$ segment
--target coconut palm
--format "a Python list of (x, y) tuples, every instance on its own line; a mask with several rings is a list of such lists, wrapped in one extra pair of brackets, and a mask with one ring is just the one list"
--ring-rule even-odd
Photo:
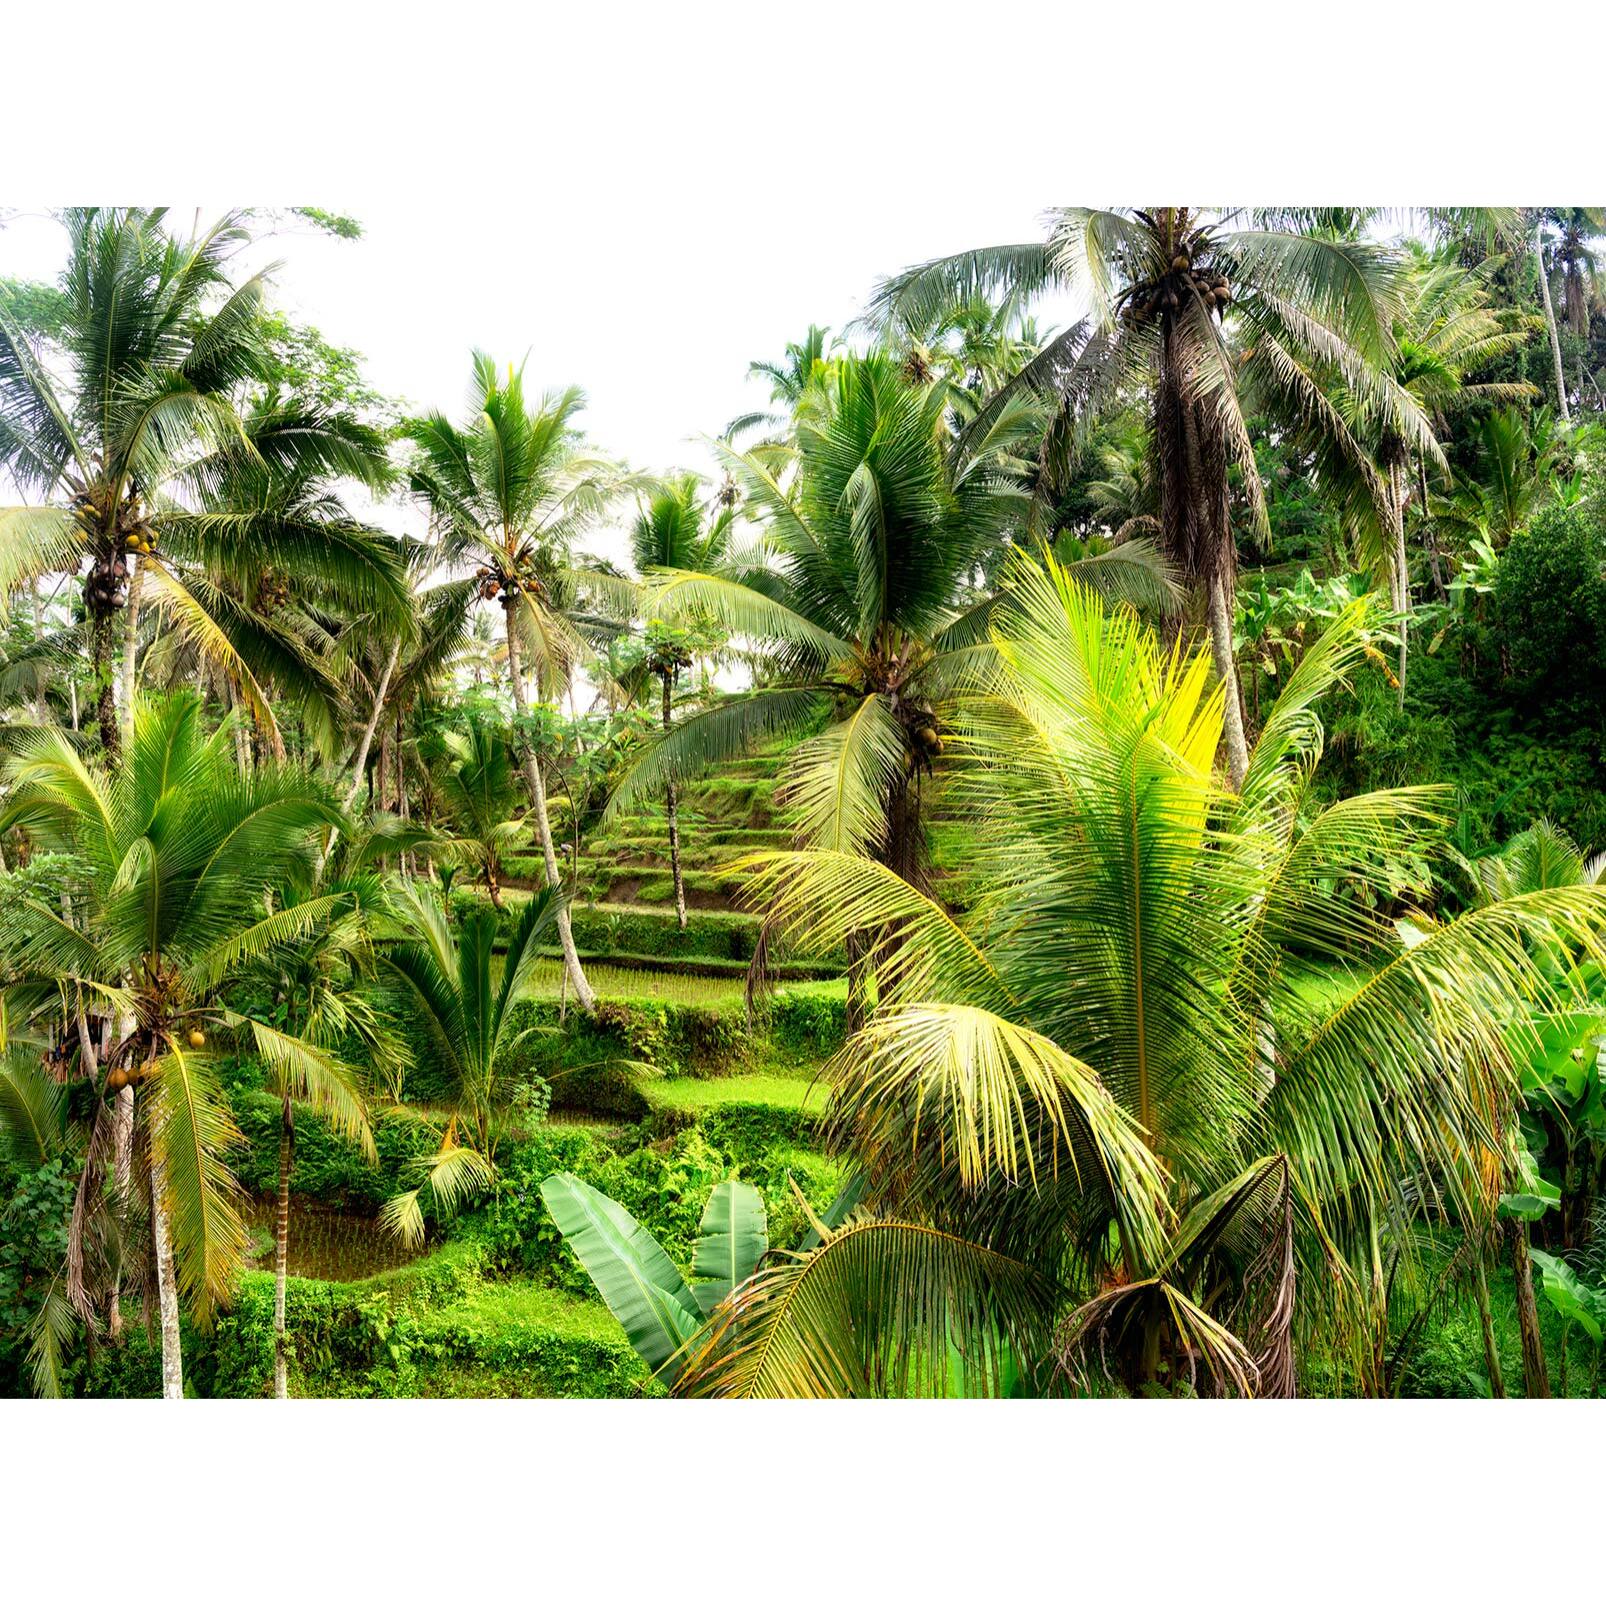
[[(248, 238), (242, 214), (231, 214), (186, 242), (167, 234), (164, 211), (87, 208), (62, 214), (70, 239), (62, 327), (46, 348), (0, 309), (0, 463), (43, 504), (0, 510), (0, 597), (44, 572), (84, 573), (82, 588), (103, 747), (115, 756), (130, 718), (142, 598), (151, 603), (234, 690), (277, 750), (279, 730), (263, 680), (275, 674), (303, 699), (315, 689), (338, 694), (319, 673), (320, 630), (301, 607), (281, 616), (292, 597), (406, 623), (406, 604), (393, 544), (345, 513), (328, 492), (331, 477), (352, 476), (377, 489), (389, 475), (379, 435), (353, 420), (280, 400), (252, 408), (247, 396), (265, 358), (261, 335), (262, 274), (234, 285), (227, 265)], [(120, 722), (116, 618), (122, 613)]]
[(1449, 498), (1435, 503), (1435, 523), (1464, 544), (1481, 539), (1498, 551), (1565, 485), (1567, 437), (1547, 407), (1529, 411), (1506, 406), (1483, 415), (1471, 432), (1472, 461)]
[(824, 377), (841, 349), (841, 342), (833, 337), (829, 329), (811, 324), (802, 342), (787, 342), (784, 356), (780, 361), (756, 360), (749, 364), (748, 377), (768, 380), (770, 384), (770, 403), (777, 411), (755, 411), (740, 415), (726, 426), (724, 437), (729, 440), (756, 428), (782, 429), (790, 424), (792, 415), (807, 392)]
[[(1398, 693), (1402, 707), (1406, 693), (1411, 596), (1406, 527), (1407, 499), (1414, 479), (1421, 515), (1426, 521), (1430, 472), (1450, 476), (1439, 441), (1448, 438), (1454, 421), (1471, 407), (1523, 402), (1537, 394), (1531, 384), (1477, 379), (1478, 370), (1524, 345), (1532, 333), (1530, 322), (1494, 304), (1492, 282), (1504, 259), (1491, 255), (1469, 268), (1449, 249), (1434, 255), (1408, 247), (1398, 282), (1393, 341), (1383, 361), (1391, 386), (1366, 385), (1340, 399), (1352, 433), (1368, 448), (1368, 458), (1359, 462), (1347, 454), (1348, 438), (1323, 430), (1307, 431), (1331, 495), (1348, 508), (1355, 527), (1378, 534), (1380, 564), (1388, 572), (1394, 609), (1399, 618)], [(1430, 427), (1427, 436), (1402, 414), (1398, 398), (1407, 397)], [(1335, 365), (1322, 364), (1336, 393), (1348, 388)]]
[(1235, 784), (1241, 783), (1249, 758), (1232, 649), (1234, 545), (1231, 472), (1236, 468), (1246, 516), (1257, 533), (1266, 533), (1265, 502), (1246, 420), (1248, 410), (1327, 433), (1358, 464), (1365, 455), (1315, 373), (1317, 365), (1337, 365), (1350, 386), (1387, 411), (1411, 447), (1437, 451), (1421, 409), (1386, 374), (1397, 300), (1393, 255), (1379, 246), (1329, 232), (1294, 232), (1278, 218), (1169, 207), (1113, 210), (1059, 208), (1046, 241), (973, 250), (913, 267), (878, 286), (871, 316), (882, 325), (926, 323), (979, 294), (1031, 297), (1058, 285), (1091, 298), (1095, 312), (1056, 337), (981, 409), (965, 434), (987, 431), (1000, 410), (1027, 393), (1052, 398), (1059, 410), (1044, 446), (1045, 460), (1069, 460), (1087, 424), (1142, 385), (1151, 395), (1162, 551), (1205, 598), (1216, 671), (1232, 689), (1224, 715), (1227, 759)]
[(493, 906), (501, 910), (505, 858), (516, 846), (522, 828), (512, 816), (518, 802), (507, 732), (487, 719), (470, 718), (441, 734), (446, 760), (436, 771), (439, 799), (446, 814), (450, 838), (449, 859), (470, 870), (485, 885)]
[(1403, 938), (1389, 914), (1387, 854), (1441, 830), (1433, 789), (1403, 789), (1318, 805), (1310, 788), (1323, 737), (1314, 706), (1366, 651), (1364, 599), (1306, 654), (1268, 717), (1237, 795), (1213, 776), (1227, 688), (1209, 684), (1209, 659), (1166, 651), (1129, 612), (1111, 612), (1053, 563), (1015, 571), (1011, 601), (994, 622), (999, 671), (958, 720), (966, 761), (954, 788), (972, 831), (976, 903), (961, 919), (866, 857), (818, 851), (758, 855), (753, 890), (792, 941), (821, 949), (870, 924), (892, 931), (876, 1012), (829, 1067), (828, 1131), (867, 1175), (866, 1207), (802, 1257), (768, 1268), (721, 1308), (680, 1377), (685, 1393), (805, 1395), (1000, 1387), (1011, 1356), (1038, 1389), (1293, 1393), (1299, 1342), (1319, 1325), (1369, 1382), (1391, 1263), (1414, 1255), (1413, 1222), (1447, 1216), (1474, 1225), (1492, 1218), (1516, 1085), (1503, 1025), (1553, 987), (1531, 944), (1557, 930), (1594, 956), (1606, 953), (1606, 892), (1577, 886), (1514, 896), (1442, 924), (1420, 914)]
[[(693, 573), (717, 573), (729, 555), (736, 512), (734, 495), (717, 495), (712, 511), (704, 508), (702, 482), (696, 474), (685, 474), (657, 489), (641, 510), (631, 529), (632, 559), (638, 574), (649, 576), (665, 570)], [(653, 620), (648, 623), (640, 669), (661, 682), (661, 725), (666, 734), (672, 729), (674, 684), (682, 671), (692, 668), (694, 642), (688, 632)], [(681, 860), (677, 788), (672, 778), (665, 786), (666, 814), (678, 924), (684, 931), (688, 921)]]
[[(571, 562), (572, 543), (628, 484), (614, 465), (584, 449), (575, 421), (585, 401), (579, 389), (547, 394), (532, 404), (526, 401), (521, 368), (499, 373), (490, 357), (474, 354), (469, 417), (461, 428), (437, 412), (408, 426), (407, 434), (418, 449), (410, 477), (414, 493), (428, 505), (440, 537), (439, 556), (450, 565), (477, 564), (473, 601), (497, 602), (503, 609), (509, 683), (521, 730), (522, 764), (550, 888), (561, 884), (541, 763), (529, 739), (529, 676), (540, 699), (552, 698), (587, 652), (587, 636), (618, 631), (619, 619), (605, 610), (629, 605), (630, 586)], [(553, 908), (569, 982), (584, 1009), (594, 1012), (596, 1002), (574, 946), (567, 907), (560, 899)]]
[(272, 894), (274, 906), (288, 910), (318, 899), (331, 911), (298, 941), (278, 945), (253, 959), (243, 972), (244, 987), (265, 1000), (265, 1017), (274, 1028), (323, 1051), (324, 1058), (311, 1079), (283, 1060), (264, 1062), (264, 1087), (281, 1105), (275, 1224), (274, 1374), (276, 1399), (288, 1398), (287, 1280), (290, 1237), (290, 1200), (296, 1138), (295, 1111), (298, 1100), (329, 1116), (336, 1130), (358, 1144), (371, 1164), (377, 1158), (363, 1085), (342, 1056), (356, 1049), (367, 1063), (370, 1079), (400, 1062), (401, 1053), (375, 1000), (372, 916), (386, 904), (383, 889), (372, 868), (376, 852), (395, 845), (394, 829), (345, 836), (338, 856), (321, 856), (311, 871), (298, 859)]
[[(776, 736), (816, 732), (789, 757), (783, 789), (803, 842), (840, 851), (870, 853), (913, 882), (925, 877), (921, 791), (942, 747), (948, 702), (982, 639), (994, 599), (969, 584), (979, 562), (1018, 528), (1025, 494), (994, 466), (1036, 422), (1034, 408), (997, 409), (992, 428), (957, 458), (947, 451), (948, 386), (911, 384), (893, 356), (842, 357), (796, 421), (796, 481), (784, 487), (757, 456), (715, 446), (746, 493), (748, 514), (762, 521), (771, 554), (768, 569), (742, 578), (663, 570), (649, 592), (650, 608), (664, 621), (706, 616), (754, 645), (769, 663), (759, 684), (675, 725), (630, 768), (609, 806), (617, 811)], [(1168, 581), (1140, 542), (1091, 562), (1087, 572), (1115, 585), (1139, 586), (1158, 604), (1169, 599)]]
[(494, 1179), (499, 1113), (507, 1099), (519, 1047), (530, 1032), (517, 1025), (517, 1006), (532, 995), (541, 946), (555, 922), (559, 895), (549, 887), (530, 896), (512, 927), (504, 955), (495, 952), (502, 923), (491, 909), (481, 907), (450, 926), (432, 888), (405, 881), (394, 889), (394, 911), (406, 936), (382, 945), (380, 967), (396, 996), (401, 1017), (420, 1028), (421, 1045), (444, 1074), (448, 1091), (443, 1107), (424, 1117), (439, 1140), (434, 1151), (419, 1162), (415, 1184), (388, 1201), (381, 1218), (388, 1230), (410, 1244), (423, 1241), (426, 1203), (444, 1217), (487, 1189)]
[(1606, 232), (1606, 207), (1552, 207), (1542, 209), (1544, 223), (1555, 230), (1556, 237), (1550, 251), (1549, 268), (1560, 281), (1563, 309), (1569, 332), (1580, 340), (1588, 335), (1590, 305), (1597, 288), (1601, 265), (1599, 241)]
[[(0, 830), (22, 830), (36, 847), (72, 853), (79, 866), (58, 907), (30, 897), (0, 911), (7, 1019), (52, 1024), (78, 1049), (77, 1073), (93, 1086), (93, 1116), (73, 1219), (75, 1243), (85, 1242), (92, 1219), (107, 1212), (107, 1165), (115, 1159), (116, 1192), (149, 1199), (161, 1318), (164, 1395), (183, 1394), (178, 1318), (181, 1297), (203, 1323), (230, 1298), (247, 1237), (225, 1151), (238, 1137), (218, 1075), (219, 1038), (252, 1051), (286, 1095), (321, 1108), (342, 1128), (360, 1136), (364, 1121), (350, 1076), (327, 1049), (243, 1006), (226, 991), (251, 963), (308, 937), (347, 904), (332, 892), (275, 908), (268, 895), (312, 856), (316, 830), (340, 817), (321, 791), (295, 770), (269, 765), (242, 773), (231, 760), (227, 727), (205, 732), (198, 698), (185, 693), (164, 702), (136, 704), (132, 740), (115, 774), (86, 761), (63, 732), (41, 732), (24, 740), (5, 768), (10, 795)], [(69, 1260), (68, 1295), (81, 1320), (97, 1324), (104, 1291), (92, 1285), (92, 1262), (76, 1249)], [(94, 1025), (115, 1020), (110, 1049), (97, 1053)]]

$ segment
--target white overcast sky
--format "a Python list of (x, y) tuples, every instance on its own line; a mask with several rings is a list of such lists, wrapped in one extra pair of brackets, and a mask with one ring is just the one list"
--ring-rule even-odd
[[(297, 232), (259, 245), (250, 266), (278, 256), (277, 299), (336, 343), (362, 351), (372, 383), (412, 405), (461, 413), (471, 347), (526, 363), (533, 386), (582, 385), (592, 441), (641, 469), (712, 468), (697, 439), (766, 399), (747, 363), (777, 356), (814, 321), (842, 330), (883, 273), (976, 244), (1041, 237), (1045, 208), (1154, 198), (1259, 201), (1515, 201), (1570, 189), (1559, 149), (1531, 150), (1500, 123), (1457, 123), (1454, 138), (1412, 143), (1399, 123), (1396, 81), (1373, 58), (1447, 48), (1435, 23), (1378, 0), (1352, 0), (1351, 11), (1388, 29), (1320, 36), (1300, 73), (1256, 57), (1257, 50), (1298, 46), (1285, 6), (1245, 0), (1233, 7), (1232, 74), (1202, 84), (1194, 50), (1158, 51), (1160, 27), (1121, 11), (1022, 1), (997, 15), (958, 0), (899, 7), (863, 0), (816, 0), (807, 10), (717, 0), (674, 6), (521, 7), (457, 0), (449, 9), (281, 0), (269, 12), (192, 0), (149, 0), (141, 30), (96, 26), (103, 0), (85, 0), (72, 70), (85, 87), (110, 74), (151, 94), (133, 99), (78, 97), (68, 118), (50, 72), (15, 73), (8, 85), (10, 127), (51, 127), (50, 139), (10, 141), (0, 203), (20, 209), (0, 232), (0, 273), (47, 278), (60, 269), (62, 233), (42, 212), (61, 201), (169, 201), (178, 218), (240, 204), (312, 203), (359, 217), (367, 233), (356, 243)], [(7, 19), (15, 59), (46, 61), (59, 45), (60, 17), (40, 12)], [(1062, 302), (1038, 309), (1041, 323), (1064, 324), (1076, 311)], [(1342, 113), (1328, 103), (1322, 77), (1345, 83)]]

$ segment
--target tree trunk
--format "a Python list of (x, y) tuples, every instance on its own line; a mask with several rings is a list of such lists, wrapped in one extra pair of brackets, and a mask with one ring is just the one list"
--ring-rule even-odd
[(349, 811), (353, 805), (364, 779), (369, 751), (388, 693), (389, 686), (399, 655), (401, 642), (399, 634), (394, 641), (375, 694), (373, 707), (363, 731), (354, 757), (352, 778), (344, 800), (344, 808)]
[(138, 647), (137, 634), (143, 572), (136, 555), (131, 553), (126, 558), (130, 575), (126, 597), (122, 665), (119, 688), (119, 725), (125, 743), (132, 740), (134, 695), (138, 664)]
[(1398, 689), (1399, 707), (1404, 708), (1406, 692), (1409, 620), (1411, 608), (1408, 553), (1405, 538), (1405, 465), (1402, 458), (1389, 463), (1387, 475), (1387, 490), (1394, 576), (1394, 605), (1399, 618)]
[(290, 1190), (294, 1153), (294, 1120), (292, 1102), (285, 1096), (282, 1105), (277, 1208), (275, 1226), (275, 1296), (274, 1311), (275, 1399), (287, 1399), (287, 1340), (286, 1309)]
[(1506, 1227), (1515, 1277), (1518, 1319), (1523, 1353), (1525, 1392), (1528, 1398), (1549, 1398), (1551, 1394), (1533, 1285), (1527, 1224), (1518, 1220), (1507, 1220)]
[[(679, 928), (684, 931), (687, 927), (687, 909), (681, 861), (678, 816), (677, 789), (672, 779), (666, 785), (666, 811), (676, 909)], [(670, 731), (672, 719), (672, 693), (673, 671), (663, 671), (662, 724), (666, 734)]]
[(1506, 1394), (1491, 1313), (1485, 1267), (1485, 1247), (1480, 1245), (1474, 1259), (1474, 1293), (1478, 1309), (1485, 1360), (1492, 1398), (1505, 1398)]
[(1570, 423), (1571, 417), (1566, 393), (1561, 349), (1542, 250), (1542, 224), (1535, 229), (1534, 247), (1544, 315), (1552, 353), (1559, 411), (1564, 423)]
[(390, 789), (392, 774), (392, 750), (391, 729), (388, 722), (381, 734), (379, 756), (375, 767), (377, 775), (377, 805), (380, 810), (386, 810), (390, 805)]
[[(134, 1088), (123, 1087), (117, 1094), (113, 1118), (113, 1174), (114, 1194), (119, 1220), (125, 1221), (131, 1186), (134, 1110)], [(108, 1304), (108, 1323), (109, 1335), (114, 1343), (121, 1343), (123, 1335), (121, 1300), (121, 1264), (114, 1273)]]
[(1424, 542), (1429, 554), (1431, 571), (1436, 599), (1441, 603), (1448, 600), (1448, 591), (1443, 571), (1441, 554), (1436, 535), (1429, 512), (1429, 491), (1425, 458), (1419, 456), (1417, 462), (1420, 502)]
[(112, 620), (103, 617), (92, 624), (92, 662), (97, 689), (96, 716), (104, 755), (109, 768), (116, 768), (121, 756), (121, 734), (118, 721), (114, 680), (115, 676), (109, 662), (113, 648)]
[(237, 768), (242, 775), (249, 775), (253, 768), (250, 742), (238, 697), (230, 687), (228, 693), (232, 724), (233, 741)]
[(163, 1398), (172, 1400), (183, 1399), (183, 1373), (176, 1276), (166, 1208), (163, 1198), (163, 1173), (161, 1163), (153, 1154), (150, 1171), (151, 1193), (151, 1228), (155, 1251), (161, 1335)]
[(1248, 753), (1239, 687), (1232, 645), (1232, 613), (1225, 576), (1217, 574), (1208, 582), (1208, 602), (1211, 648), (1217, 674), (1224, 687), (1224, 734), (1229, 770), (1235, 791), (1242, 788), (1248, 767)]
[[(44, 640), (44, 623), (43, 606), (40, 596), (40, 584), (36, 577), (29, 587), (34, 625), (34, 637), (36, 642)], [(36, 679), (36, 720), (41, 725), (48, 725), (50, 721), (48, 700), (44, 687), (43, 679)], [(75, 711), (73, 722), (74, 730), (77, 724)]]
[[(583, 971), (573, 939), (567, 901), (564, 895), (554, 847), (545, 788), (538, 759), (528, 740), (522, 743), (523, 771), (530, 793), (542, 850), (548, 884), (558, 896), (556, 921), (566, 974), (580, 1005), (588, 1016), (596, 1013), (595, 996)], [(520, 670), (516, 634), (510, 614), (506, 619), (509, 675), (515, 707), (521, 723), (528, 719), (528, 709)]]

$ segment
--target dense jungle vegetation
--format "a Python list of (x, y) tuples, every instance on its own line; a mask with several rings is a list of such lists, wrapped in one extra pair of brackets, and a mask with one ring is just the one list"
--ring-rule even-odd
[[(582, 379), (465, 351), (468, 403), (452, 415), (410, 409), (238, 265), (264, 214), (182, 222), (158, 210), (66, 209), (59, 282), (0, 281), (0, 1393), (87, 1396), (1599, 1396), (1606, 1341), (1606, 209), (1057, 209), (1043, 237), (888, 269), (851, 329), (814, 328), (750, 369), (756, 410), (703, 426), (707, 473), (621, 462), (586, 427)], [(1064, 328), (1038, 322), (1050, 291), (1089, 308)], [(306, 207), (304, 224), (355, 237), (358, 223)]]

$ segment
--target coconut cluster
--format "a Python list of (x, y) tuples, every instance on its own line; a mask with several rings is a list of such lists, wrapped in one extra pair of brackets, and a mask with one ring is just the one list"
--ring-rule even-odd
[(261, 575), (258, 582), (255, 600), (256, 611), (263, 614), (269, 614), (284, 606), (290, 599), (290, 589), (287, 579), (273, 570), (268, 570)]
[(1222, 313), (1232, 300), (1232, 289), (1225, 275), (1208, 268), (1196, 267), (1187, 252), (1179, 251), (1172, 261), (1170, 271), (1161, 277), (1135, 285), (1126, 292), (1120, 316), (1129, 326), (1141, 323), (1163, 312), (1177, 313), (1196, 298), (1209, 312)]

